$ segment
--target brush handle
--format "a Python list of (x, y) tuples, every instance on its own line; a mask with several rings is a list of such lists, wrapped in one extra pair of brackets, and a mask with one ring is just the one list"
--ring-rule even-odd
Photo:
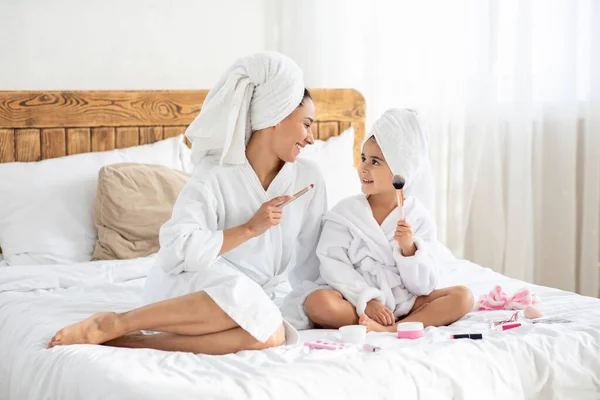
[(274, 206), (279, 207), (284, 207), (284, 206), (289, 204), (297, 199), (306, 193), (310, 190), (314, 188), (314, 184), (311, 184), (294, 195), (293, 194), (292, 198), (286, 201), (279, 203)]
[(402, 190), (398, 190), (396, 191), (397, 197), (397, 206), (399, 210), (400, 215), (400, 219), (403, 220), (405, 219), (404, 209), (403, 202), (403, 194)]

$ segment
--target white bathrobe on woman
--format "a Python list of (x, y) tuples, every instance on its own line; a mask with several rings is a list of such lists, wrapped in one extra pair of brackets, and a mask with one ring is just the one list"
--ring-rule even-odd
[(394, 209), (380, 226), (373, 216), (371, 208), (365, 195), (357, 195), (343, 200), (324, 216), (324, 227), (317, 249), (320, 265), (321, 276), (328, 285), (342, 294), (344, 298), (354, 305), (358, 315), (364, 314), (367, 303), (374, 299), (387, 306), (399, 318), (409, 313), (415, 303), (416, 297), (430, 294), (436, 287), (438, 280), (437, 264), (428, 247), (436, 245), (436, 227), (427, 209), (414, 197), (406, 197), (404, 209), (406, 220), (411, 224), (414, 241), (418, 251), (412, 256), (403, 256), (394, 236), (400, 216), (398, 208)]
[[(261, 53), (237, 61), (209, 94), (200, 114), (187, 130), (186, 135), (193, 141), (192, 156), (196, 164), (192, 178), (182, 191), (174, 207), (172, 217), (160, 230), (160, 249), (156, 263), (147, 279), (145, 290), (145, 302), (150, 303), (199, 291), (205, 291), (227, 315), (259, 341), (264, 342), (284, 323), (287, 343), (297, 341), (297, 332), (288, 324), (273, 301), (276, 289), (289, 283), (299, 294), (297, 302), (303, 302), (307, 294), (300, 293), (304, 281), (313, 282), (318, 276), (318, 260), (315, 251), (321, 228), (321, 217), (327, 208), (324, 184), (317, 165), (305, 160), (286, 163), (266, 191), (245, 156), (245, 147), (253, 131), (277, 124), (299, 106), (303, 96), (304, 88), (300, 70), (293, 61), (277, 53)], [(218, 257), (223, 241), (223, 231), (248, 222), (262, 204), (278, 196), (293, 194), (313, 183), (316, 188), (284, 207), (280, 224)], [(303, 312), (303, 306), (289, 306), (292, 313)], [(290, 319), (304, 319), (303, 315), (289, 315)]]
[[(283, 322), (282, 314), (273, 301), (277, 287), (289, 281), (293, 289), (307, 280), (314, 281), (318, 275), (318, 261), (315, 251), (321, 229), (321, 218), (327, 208), (324, 184), (317, 166), (312, 162), (300, 159), (294, 163), (287, 163), (265, 192), (250, 164), (219, 166), (218, 160), (205, 158), (181, 193), (175, 205), (172, 218), (162, 228), (160, 234), (161, 247), (156, 264), (146, 282), (146, 304), (203, 290), (240, 326), (259, 341), (266, 341)], [(224, 230), (246, 223), (264, 203), (275, 197), (295, 193), (310, 184), (315, 184), (315, 188), (284, 208), (280, 224), (218, 257), (222, 244)], [(287, 325), (287, 341), (294, 342), (289, 336), (294, 334)], [(288, 307), (292, 311), (302, 312), (303, 307)], [(302, 319), (304, 316), (290, 315), (286, 319)]]

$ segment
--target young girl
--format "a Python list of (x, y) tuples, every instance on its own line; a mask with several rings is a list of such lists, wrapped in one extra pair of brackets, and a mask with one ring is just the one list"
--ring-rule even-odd
[(469, 288), (458, 286), (436, 290), (438, 279), (438, 257), (444, 252), (436, 237), (436, 226), (429, 212), (417, 198), (408, 196), (404, 202), (404, 219), (397, 205), (396, 190), (392, 184), (393, 175), (401, 175), (409, 188), (427, 155), (427, 144), (416, 113), (410, 110), (390, 109), (375, 124), (372, 131), (363, 144), (362, 163), (359, 169), (363, 194), (345, 199), (324, 216), (324, 228), (317, 248), (322, 279), (335, 290), (323, 289), (312, 293), (304, 304), (308, 314), (314, 323), (323, 327), (332, 328), (359, 323), (367, 326), (369, 331), (396, 331), (396, 322), (421, 321), (426, 326), (446, 325), (456, 321), (473, 308), (473, 298)]

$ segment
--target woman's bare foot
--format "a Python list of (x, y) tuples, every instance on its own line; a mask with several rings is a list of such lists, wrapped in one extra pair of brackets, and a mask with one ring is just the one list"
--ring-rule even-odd
[(376, 322), (370, 318), (366, 314), (362, 314), (359, 319), (359, 324), (367, 326), (367, 332), (396, 332), (396, 325), (388, 326), (384, 326)]
[(50, 341), (47, 348), (50, 348), (60, 345), (83, 344), (100, 344), (123, 335), (122, 327), (120, 326), (118, 314), (113, 312), (102, 312), (96, 314), (85, 320), (69, 326), (58, 331)]

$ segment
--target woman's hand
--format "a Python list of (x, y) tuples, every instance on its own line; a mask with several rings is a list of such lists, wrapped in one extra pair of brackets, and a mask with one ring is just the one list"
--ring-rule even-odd
[(403, 256), (413, 256), (416, 252), (416, 247), (414, 243), (413, 236), (410, 224), (404, 219), (398, 222), (394, 237), (400, 248)]
[(380, 324), (384, 326), (390, 326), (394, 324), (395, 318), (392, 311), (387, 307), (385, 305), (374, 299), (368, 302), (365, 310), (365, 314), (370, 318)]
[(272, 227), (279, 225), (282, 215), (282, 208), (276, 206), (279, 204), (292, 198), (292, 196), (279, 196), (265, 203), (263, 203), (250, 220), (245, 225), (254, 237), (258, 236), (262, 234)]

